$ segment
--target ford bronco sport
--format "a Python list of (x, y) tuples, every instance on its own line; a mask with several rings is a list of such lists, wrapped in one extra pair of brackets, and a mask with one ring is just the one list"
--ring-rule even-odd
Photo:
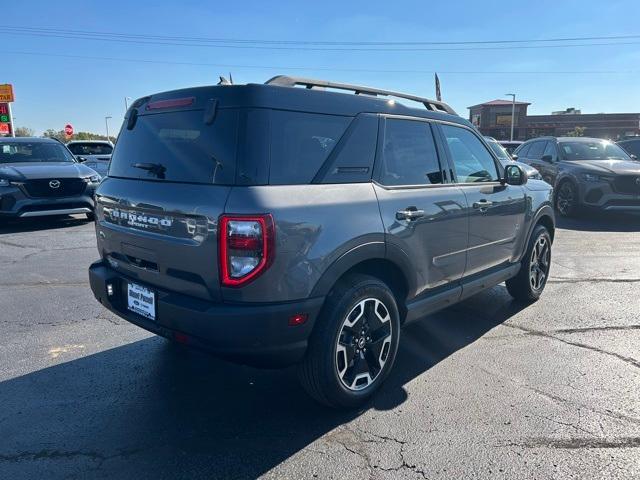
[[(355, 407), (377, 390), (394, 365), (402, 325), (505, 281), (511, 296), (526, 302), (538, 300), (548, 278), (554, 227), (551, 187), (540, 180), (528, 180), (525, 170), (516, 164), (503, 167), (477, 131), (446, 104), (406, 94), (347, 84), (280, 76), (261, 84), (208, 86), (155, 94), (136, 101), (126, 114), (107, 177), (96, 192), (97, 244), (102, 259), (89, 268), (91, 287), (98, 301), (122, 318), (169, 339), (259, 367), (298, 364), (302, 386), (320, 402), (337, 407)], [(393, 98), (416, 102), (419, 108), (408, 107)]]

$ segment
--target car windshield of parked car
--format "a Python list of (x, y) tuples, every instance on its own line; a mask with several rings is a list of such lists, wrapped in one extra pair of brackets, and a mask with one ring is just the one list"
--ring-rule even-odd
[(592, 142), (584, 141), (566, 141), (560, 143), (560, 149), (563, 159), (568, 161), (589, 160), (608, 160), (613, 159), (630, 160), (630, 158), (624, 150), (614, 143), (606, 141), (596, 141)]
[(80, 155), (78, 156), (89, 155), (111, 155), (113, 148), (110, 144), (104, 143), (75, 143), (67, 145), (68, 147), (74, 155)]
[(500, 161), (503, 163), (512, 161), (512, 159), (507, 152), (504, 147), (503, 147), (498, 143), (494, 141), (489, 141), (487, 142)]
[(41, 142), (26, 143), (24, 142), (0, 142), (0, 163), (17, 163), (40, 162), (75, 162), (74, 158), (65, 147), (57, 143)]

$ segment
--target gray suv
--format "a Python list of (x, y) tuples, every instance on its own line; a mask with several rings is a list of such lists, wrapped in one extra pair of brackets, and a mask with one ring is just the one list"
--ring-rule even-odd
[(640, 211), (640, 162), (636, 161), (622, 148), (611, 141), (594, 138), (580, 137), (540, 137), (526, 142), (514, 152), (519, 161), (535, 167), (549, 184), (555, 186), (555, 205), (558, 212), (565, 217), (573, 215), (585, 207), (607, 211)]
[[(379, 387), (394, 365), (402, 325), (505, 281), (512, 296), (527, 303), (539, 299), (549, 274), (554, 222), (551, 187), (540, 180), (530, 180), (518, 164), (503, 167), (477, 131), (446, 104), (406, 94), (347, 84), (280, 76), (261, 84), (201, 87), (156, 94), (136, 100), (127, 113), (112, 158), (109, 174), (96, 191), (96, 233), (101, 260), (89, 267), (91, 288), (99, 302), (122, 318), (169, 339), (231, 359), (260, 366), (299, 365), (301, 384), (314, 398), (332, 407), (351, 407), (361, 404)], [(419, 108), (408, 107), (394, 99), (417, 102)]]

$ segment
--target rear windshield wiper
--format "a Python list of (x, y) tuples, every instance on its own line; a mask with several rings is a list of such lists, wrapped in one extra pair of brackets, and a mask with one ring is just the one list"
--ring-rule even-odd
[(156, 163), (135, 163), (131, 165), (135, 168), (143, 169), (154, 175), (160, 179), (165, 179), (165, 175), (166, 169), (162, 164)]

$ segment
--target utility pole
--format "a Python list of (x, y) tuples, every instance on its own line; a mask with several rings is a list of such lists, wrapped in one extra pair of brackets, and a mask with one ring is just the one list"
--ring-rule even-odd
[(106, 128), (107, 140), (111, 141), (110, 140), (109, 131), (108, 120), (112, 118), (111, 116), (105, 116), (105, 124)]
[(504, 94), (507, 96), (512, 96), (512, 106), (511, 123), (510, 140), (513, 141), (514, 134), (514, 130), (515, 110), (515, 101), (516, 95), (511, 93), (509, 94)]

